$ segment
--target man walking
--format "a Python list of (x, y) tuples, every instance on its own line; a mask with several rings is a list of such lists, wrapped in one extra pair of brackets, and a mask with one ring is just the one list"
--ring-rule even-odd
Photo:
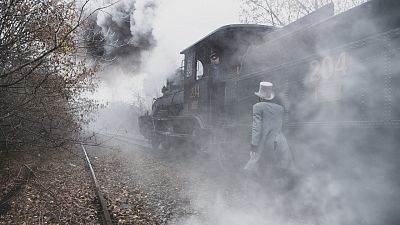
[(287, 143), (286, 138), (282, 132), (283, 116), (284, 111), (283, 107), (273, 102), (275, 95), (273, 89), (273, 84), (269, 82), (260, 82), (259, 91), (254, 94), (259, 97), (259, 102), (254, 105), (253, 106), (252, 141), (251, 142), (250, 159), (244, 169), (255, 175), (255, 179), (263, 186), (267, 185), (268, 188), (279, 189), (284, 189), (288, 186), (290, 178), (290, 172), (292, 164), (292, 157)]

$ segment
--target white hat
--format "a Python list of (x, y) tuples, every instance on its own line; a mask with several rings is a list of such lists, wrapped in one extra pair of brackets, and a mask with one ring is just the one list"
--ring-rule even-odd
[(272, 83), (268, 82), (260, 82), (259, 89), (259, 91), (254, 93), (256, 94), (255, 95), (266, 100), (272, 100), (274, 98), (273, 85)]

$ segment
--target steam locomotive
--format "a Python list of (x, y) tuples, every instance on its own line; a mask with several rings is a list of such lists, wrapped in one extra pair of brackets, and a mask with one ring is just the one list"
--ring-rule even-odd
[[(393, 0), (373, 0), (334, 16), (334, 5), (330, 4), (282, 28), (261, 25), (235, 24), (221, 27), (182, 51), (184, 55), (184, 66), (168, 79), (167, 84), (163, 89), (163, 95), (155, 100), (152, 106), (152, 112), (139, 118), (140, 130), (156, 149), (173, 148), (176, 143), (188, 143), (196, 149), (216, 155), (221, 161), (232, 162), (239, 158), (238, 165), (243, 165), (243, 161), (248, 159), (252, 118), (252, 105), (259, 101), (254, 92), (258, 90), (259, 81), (273, 82), (276, 101), (285, 108), (284, 132), (287, 138), (298, 169), (302, 171), (331, 168), (339, 165), (351, 155), (357, 155), (369, 162), (383, 162), (393, 167), (393, 171), (398, 171), (400, 114), (400, 21), (400, 2)], [(213, 76), (209, 59), (210, 53), (217, 51), (220, 56), (221, 64), (227, 79), (222, 82), (216, 82)]]

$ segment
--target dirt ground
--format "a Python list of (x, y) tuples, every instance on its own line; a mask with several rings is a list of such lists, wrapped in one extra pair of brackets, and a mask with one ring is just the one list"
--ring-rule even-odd
[[(254, 211), (243, 190), (244, 182), (241, 175), (235, 171), (224, 171), (216, 161), (200, 154), (193, 155), (182, 153), (182, 149), (168, 153), (149, 150), (137, 146), (129, 139), (114, 139), (99, 137), (97, 141), (102, 144), (98, 146), (85, 146), (100, 186), (106, 200), (113, 224), (124, 225), (132, 224), (143, 225), (151, 225), (166, 224), (170, 225), (261, 224), (259, 219), (263, 220), (263, 215), (254, 215)], [(34, 153), (17, 153), (1, 156), (0, 177), (1, 190), (0, 195), (1, 203), (15, 192), (13, 196), (1, 206), (0, 217), (0, 224), (101, 224), (101, 217), (98, 213), (98, 206), (91, 182), (80, 147), (74, 149), (62, 152)]]
[(0, 200), (1, 198), (0, 224), (96, 224), (100, 224), (97, 218), (96, 211), (97, 206), (95, 196), (91, 184), (88, 179), (88, 174), (85, 169), (85, 165), (80, 152), (78, 148), (62, 152), (19, 152), (7, 154), (3, 153), (1, 157), (0, 180), (1, 185)]

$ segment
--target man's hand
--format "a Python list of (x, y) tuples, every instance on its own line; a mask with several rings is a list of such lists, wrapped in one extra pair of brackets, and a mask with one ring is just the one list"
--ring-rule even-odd
[(254, 145), (251, 145), (250, 150), (250, 157), (254, 157), (255, 156), (258, 149), (258, 146)]

